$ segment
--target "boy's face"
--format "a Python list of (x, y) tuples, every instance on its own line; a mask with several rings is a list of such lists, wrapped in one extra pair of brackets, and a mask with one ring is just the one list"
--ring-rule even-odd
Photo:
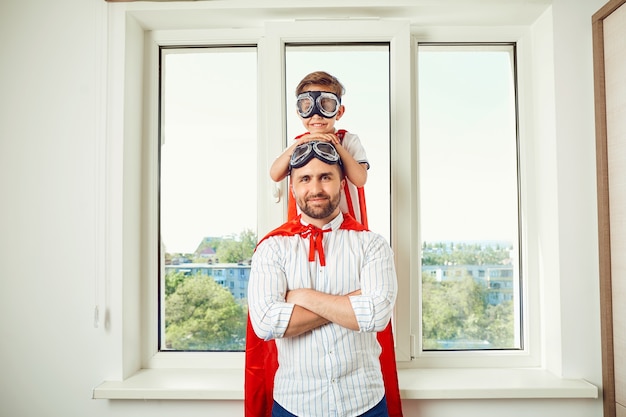
[[(345, 109), (343, 105), (341, 105), (336, 115), (331, 118), (325, 118), (315, 114), (308, 118), (303, 118), (298, 115), (307, 131), (311, 133), (335, 133), (335, 122), (339, 120), (344, 113)], [(306, 87), (302, 92), (311, 91), (327, 91), (328, 87), (313, 84)]]

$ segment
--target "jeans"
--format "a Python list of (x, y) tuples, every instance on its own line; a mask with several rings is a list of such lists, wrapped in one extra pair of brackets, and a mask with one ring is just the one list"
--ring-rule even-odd
[[(357, 417), (388, 417), (388, 413), (386, 399), (384, 396), (383, 399), (373, 408)], [(272, 411), (272, 417), (298, 417), (286, 410), (275, 401), (274, 400)]]

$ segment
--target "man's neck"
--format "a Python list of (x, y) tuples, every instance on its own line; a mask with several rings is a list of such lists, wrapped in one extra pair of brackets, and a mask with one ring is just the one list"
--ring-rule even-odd
[(331, 222), (340, 214), (340, 210), (336, 210), (334, 213), (327, 217), (323, 219), (320, 219), (312, 218), (303, 213), (302, 214), (301, 218), (305, 223), (310, 224), (317, 227), (321, 229), (326, 225)]

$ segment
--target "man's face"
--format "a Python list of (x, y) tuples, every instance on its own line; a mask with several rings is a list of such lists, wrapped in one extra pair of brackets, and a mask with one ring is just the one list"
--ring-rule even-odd
[[(330, 165), (316, 158), (312, 158), (304, 167), (292, 169), (291, 175), (292, 183), (292, 191), (296, 202), (302, 212), (303, 217), (311, 223), (320, 223), (324, 224), (333, 219), (339, 212), (338, 208), (344, 181), (339, 165)], [(324, 222), (315, 222), (311, 220), (321, 220)]]

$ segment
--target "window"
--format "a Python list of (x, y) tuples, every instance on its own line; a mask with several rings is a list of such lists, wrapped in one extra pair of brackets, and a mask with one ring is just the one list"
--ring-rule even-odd
[[(161, 45), (160, 235), (162, 264), (159, 327), (160, 352), (184, 351), (239, 352), (243, 351), (246, 308), (245, 291), (249, 272), (247, 262), (258, 237), (284, 220), (284, 202), (275, 191), (286, 184), (273, 185), (267, 173), (272, 159), (303, 129), (294, 112), (294, 87), (305, 74), (321, 68), (337, 76), (347, 89), (343, 101), (348, 110), (337, 126), (358, 133), (366, 148), (371, 165), (366, 191), (371, 229), (385, 235), (394, 249), (400, 287), (395, 318), (397, 359), (418, 366), (453, 366), (457, 362), (445, 359), (445, 354), (465, 354), (464, 367), (486, 363), (471, 359), (472, 353), (507, 354), (502, 363), (510, 363), (516, 353), (529, 358), (525, 350), (529, 323), (526, 319), (520, 236), (520, 187), (517, 134), (515, 44), (417, 44), (415, 65), (411, 63), (411, 40), (407, 27), (384, 21), (375, 25), (384, 35), (368, 36), (360, 24), (345, 24), (328, 39), (318, 36), (322, 21), (267, 25), (265, 40), (257, 47), (242, 45)], [(187, 327), (184, 314), (174, 308), (196, 302), (183, 285), (196, 284), (205, 295), (225, 291), (239, 318), (224, 320), (237, 328), (223, 328), (228, 337), (215, 340), (200, 328)], [(174, 242), (185, 232), (192, 237), (185, 247)], [(175, 275), (174, 261), (188, 268), (184, 276)], [(448, 306), (446, 321), (436, 322), (441, 306)], [(494, 108), (479, 107), (478, 98), (497, 103)], [(363, 34), (362, 42), (354, 42), (354, 26)], [(464, 311), (458, 307), (469, 300), (474, 304)], [(321, 39), (315, 45), (302, 39)], [(225, 175), (236, 170), (241, 176)], [(505, 234), (482, 233), (491, 230)]]
[[(256, 183), (249, 180), (256, 177), (257, 132), (257, 90), (256, 47), (178, 47), (161, 49), (161, 123), (159, 184), (160, 232), (163, 267), (160, 282), (160, 351), (188, 350), (193, 351), (242, 351), (244, 347), (247, 306), (244, 292), (232, 293), (234, 282), (223, 279), (235, 275), (235, 265), (249, 263), (256, 240)], [(168, 266), (174, 263), (183, 263), (190, 272), (183, 274)]]
[[(438, 280), (429, 274), (422, 274), (421, 334), (423, 351), (466, 350), (506, 350), (523, 348), (520, 258), (519, 181), (518, 172), (515, 49), (514, 44), (420, 44), (418, 53), (419, 169), (421, 260), (423, 271), (443, 268), (443, 279)], [(489, 279), (485, 279), (484, 268), (488, 271)]]

